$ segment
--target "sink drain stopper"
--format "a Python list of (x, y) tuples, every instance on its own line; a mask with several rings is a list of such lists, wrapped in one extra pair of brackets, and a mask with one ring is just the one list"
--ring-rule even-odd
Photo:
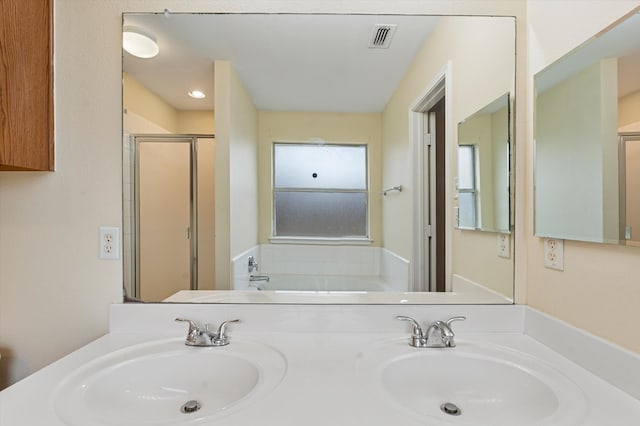
[(445, 403), (440, 406), (440, 410), (446, 414), (454, 416), (459, 416), (461, 413), (461, 409), (453, 403), (449, 402)]
[(195, 412), (201, 409), (201, 405), (198, 401), (194, 400), (191, 400), (182, 405), (180, 409), (181, 412), (186, 414)]

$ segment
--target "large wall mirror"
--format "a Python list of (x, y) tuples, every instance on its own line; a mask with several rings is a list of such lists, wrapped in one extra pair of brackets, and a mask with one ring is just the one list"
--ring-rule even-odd
[[(124, 263), (125, 299), (147, 302), (264, 303), (513, 303), (513, 230), (509, 223), (510, 185), (501, 180), (499, 203), (506, 203), (506, 216), (497, 215), (488, 232), (471, 232), (455, 227), (458, 123), (497, 100), (508, 103), (514, 87), (515, 63), (515, 21), (514, 17), (299, 14), (123, 14), (123, 35), (148, 37), (158, 45), (158, 53), (142, 59), (123, 49)], [(504, 176), (511, 151), (506, 145), (484, 172)], [(511, 128), (511, 115), (498, 113), (491, 111)]]
[(602, 243), (622, 244), (636, 246), (640, 244), (640, 72), (640, 14), (632, 13), (627, 17), (535, 75), (536, 104), (535, 115), (535, 232), (537, 236)]

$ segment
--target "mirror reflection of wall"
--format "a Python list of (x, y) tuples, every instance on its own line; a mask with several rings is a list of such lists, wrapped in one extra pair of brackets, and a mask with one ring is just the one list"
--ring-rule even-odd
[(458, 200), (458, 227), (462, 229), (473, 229), (506, 233), (510, 232), (509, 222), (510, 208), (510, 130), (509, 95), (505, 94), (458, 124), (457, 196)]
[(640, 61), (640, 16), (634, 14), (618, 25), (559, 60), (535, 76), (536, 92), (536, 118), (535, 129), (536, 151), (535, 180), (535, 232), (537, 236), (615, 244), (631, 241), (633, 214), (628, 215), (625, 206), (636, 204), (624, 187), (634, 187), (632, 172), (632, 164), (626, 164), (627, 148), (620, 138), (625, 133), (640, 130), (640, 77), (637, 71)]
[[(124, 83), (125, 133), (212, 134), (215, 120), (214, 229), (206, 236), (214, 238), (214, 259), (198, 256), (196, 264), (213, 263), (213, 290), (285, 290), (318, 292), (329, 291), (404, 291), (430, 287), (411, 283), (413, 269), (422, 261), (414, 254), (414, 240), (423, 235), (412, 227), (416, 183), (410, 167), (414, 150), (407, 114), (415, 101), (447, 66), (456, 68), (445, 113), (453, 115), (442, 122), (455, 123), (469, 114), (468, 107), (485, 105), (513, 88), (515, 20), (509, 17), (442, 17), (434, 16), (202, 14), (126, 14), (123, 23), (155, 34), (161, 48), (157, 58), (138, 59), (124, 53)], [(274, 185), (274, 144), (286, 146), (359, 146), (365, 149), (366, 183), (357, 187)], [(513, 259), (485, 274), (486, 258), (472, 271), (452, 267), (455, 257), (468, 266), (467, 247), (497, 259), (494, 239), (460, 237), (452, 241), (449, 199), (453, 200), (453, 167), (437, 179), (446, 191), (440, 206), (446, 223), (437, 239), (448, 247), (437, 255), (448, 263), (438, 288), (452, 290), (451, 281), (465, 281), (474, 292), (467, 300), (509, 304), (513, 294)], [(332, 196), (355, 198), (359, 226), (348, 230), (340, 225), (332, 235), (307, 235), (309, 218), (295, 209), (280, 210), (281, 198), (306, 196), (317, 191), (330, 191)], [(377, 27), (391, 27), (391, 45), (367, 46)], [(497, 196), (487, 195), (494, 205), (481, 213), (486, 222), (493, 220), (492, 228), (501, 225)], [(442, 164), (455, 160), (455, 150), (450, 148), (457, 129), (447, 127)], [(498, 184), (490, 165), (483, 169), (483, 182), (492, 183), (481, 191), (494, 194)], [(278, 220), (288, 213), (295, 226), (280, 236)], [(198, 88), (207, 94), (204, 100), (187, 99), (186, 92)], [(130, 238), (132, 250), (141, 245), (131, 227), (124, 231)], [(303, 285), (303, 275), (323, 278)], [(491, 159), (503, 169), (509, 158)], [(257, 267), (249, 272), (248, 257), (257, 260)], [(136, 276), (135, 271), (125, 263), (125, 276)], [(270, 276), (256, 285), (251, 276)], [(383, 188), (402, 187), (383, 196)], [(301, 161), (305, 174), (312, 163)], [(204, 229), (197, 223), (199, 240)], [(201, 290), (206, 287), (196, 284), (189, 287)], [(132, 152), (125, 140), (125, 152)], [(478, 87), (479, 77), (486, 83)], [(202, 84), (193, 82), (203, 76)], [(145, 102), (154, 106), (146, 110)]]
[[(123, 229), (123, 247), (124, 291), (130, 297), (147, 302), (161, 301), (178, 291), (192, 289), (196, 278), (201, 289), (213, 288), (215, 264), (209, 261), (199, 265), (192, 260), (198, 252), (205, 258), (213, 258), (215, 250), (213, 239), (213, 214), (214, 204), (213, 177), (215, 154), (215, 142), (210, 138), (174, 137), (181, 134), (213, 134), (214, 116), (212, 109), (181, 109), (169, 103), (125, 72), (123, 78), (123, 127), (125, 134), (123, 140), (123, 198), (124, 206)], [(135, 137), (131, 135), (158, 135), (155, 137)], [(200, 184), (192, 185), (195, 178)], [(201, 232), (195, 231), (198, 224)]]
[(640, 132), (626, 132), (620, 134), (620, 177), (621, 189), (620, 222), (624, 227), (621, 237), (627, 245), (640, 247)]

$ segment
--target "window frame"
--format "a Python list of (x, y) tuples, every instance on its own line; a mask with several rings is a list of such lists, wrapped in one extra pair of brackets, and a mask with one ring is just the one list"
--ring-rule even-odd
[[(289, 142), (281, 141), (273, 141), (271, 149), (271, 229), (270, 242), (279, 243), (285, 243), (314, 244), (320, 242), (330, 244), (368, 244), (372, 243), (370, 236), (370, 210), (371, 206), (370, 199), (369, 146), (365, 143), (347, 142), (343, 143), (337, 142), (315, 142), (293, 141)], [(337, 237), (327, 236), (302, 236), (280, 235), (276, 235), (276, 202), (275, 198), (277, 192), (294, 192), (334, 194), (337, 193), (356, 193), (365, 194), (365, 200), (366, 204), (365, 208), (364, 223), (365, 234), (361, 236), (356, 235), (352, 236)], [(276, 171), (276, 160), (275, 149), (279, 145), (310, 147), (355, 147), (364, 149), (365, 185), (365, 189), (312, 188), (302, 188), (276, 187), (275, 181)]]

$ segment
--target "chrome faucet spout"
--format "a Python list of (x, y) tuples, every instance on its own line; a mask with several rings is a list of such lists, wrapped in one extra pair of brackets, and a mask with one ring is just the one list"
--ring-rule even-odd
[(411, 346), (419, 348), (447, 348), (456, 346), (454, 338), (455, 334), (451, 327), (451, 323), (455, 321), (465, 320), (467, 317), (459, 316), (453, 317), (444, 322), (439, 320), (432, 322), (424, 332), (418, 322), (411, 317), (401, 316), (396, 316), (396, 319), (410, 322), (413, 327), (410, 342)]
[(249, 281), (251, 282), (255, 282), (262, 281), (268, 282), (270, 281), (270, 277), (266, 275), (250, 275), (249, 277)]
[(446, 343), (448, 339), (454, 336), (454, 335), (450, 328), (446, 324), (446, 323), (438, 320), (433, 322), (429, 327), (427, 331), (427, 347), (440, 348), (447, 347)]
[(187, 322), (189, 327), (185, 341), (185, 345), (190, 346), (199, 346), (206, 347), (213, 346), (215, 347), (229, 345), (229, 338), (225, 331), (229, 323), (236, 323), (241, 321), (238, 319), (230, 320), (222, 322), (215, 333), (209, 331), (209, 327), (207, 324), (203, 327), (194, 321), (192, 320), (181, 318), (176, 318), (175, 321)]

